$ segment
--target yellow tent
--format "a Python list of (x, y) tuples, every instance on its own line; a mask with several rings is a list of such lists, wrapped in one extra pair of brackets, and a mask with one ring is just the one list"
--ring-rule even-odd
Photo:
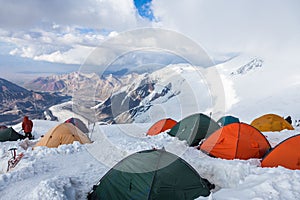
[(290, 130), (294, 130), (294, 129), (291, 124), (284, 119), (284, 118), (274, 114), (266, 114), (252, 121), (251, 124), (253, 126), (259, 130), (263, 132), (274, 131), (280, 131), (286, 129)]
[(79, 141), (82, 144), (87, 143), (91, 143), (90, 139), (81, 131), (71, 123), (62, 123), (53, 128), (44, 135), (36, 145), (37, 146), (46, 146), (50, 148), (57, 147), (60, 145), (65, 144), (71, 144), (75, 141)]

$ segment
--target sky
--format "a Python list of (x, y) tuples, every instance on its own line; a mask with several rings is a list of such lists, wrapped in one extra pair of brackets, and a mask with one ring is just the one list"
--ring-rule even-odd
[[(126, 32), (142, 28), (157, 28), (171, 30), (183, 35), (196, 43), (207, 52), (209, 56), (216, 60), (229, 57), (241, 53), (248, 53), (260, 57), (266, 57), (287, 65), (296, 65), (300, 64), (296, 59), (300, 50), (300, 14), (298, 10), (300, 2), (296, 0), (247, 0), (243, 1), (235, 0), (188, 0), (184, 1), (178, 0), (92, 0), (81, 1), (77, 0), (53, 1), (31, 0), (27, 1), (15, 0), (8, 1), (0, 0), (1, 5), (0, 12), (0, 67), (3, 75), (12, 79), (18, 77), (13, 74), (18, 71), (19, 76), (23, 76), (24, 71), (31, 75), (40, 73), (62, 73), (78, 70), (92, 52), (108, 40)], [(153, 56), (153, 62), (168, 64), (173, 58), (161, 60), (161, 56)], [(177, 43), (170, 38), (153, 38), (158, 43), (168, 40), (172, 43)], [(144, 58), (136, 56), (137, 63)]]

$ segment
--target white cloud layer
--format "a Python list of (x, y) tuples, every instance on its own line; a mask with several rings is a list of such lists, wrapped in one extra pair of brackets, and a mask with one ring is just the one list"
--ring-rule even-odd
[(26, 1), (14, 0), (10, 1), (0, 0), (1, 5), (0, 10), (0, 42), (7, 47), (1, 47), (6, 51), (1, 54), (8, 54), (32, 59), (58, 63), (73, 64), (81, 64), (95, 47), (99, 45), (108, 38), (117, 34), (117, 32), (136, 28), (142, 26), (148, 26), (150, 22), (138, 16), (132, 0), (88, 0), (84, 1), (78, 0), (67, 0), (63, 1), (57, 0), (46, 1), (38, 0), (32, 0)]
[(245, 1), (235, 0), (189, 0), (185, 1), (177, 0), (153, 0), (153, 10), (154, 14), (160, 21), (160, 26), (166, 28), (176, 30), (192, 38), (209, 50), (217, 52), (249, 52), (259, 54), (268, 54), (271, 56), (278, 56), (293, 57), (300, 49), (300, 13), (298, 9), (300, 6), (300, 1), (294, 0), (288, 0), (284, 1), (278, 0), (249, 0)]
[[(176, 31), (189, 37), (207, 50), (211, 56), (217, 53), (228, 53), (245, 52), (260, 56), (267, 56), (285, 61), (297, 58), (300, 51), (300, 12), (298, 12), (300, 1), (294, 0), (247, 0), (243, 1), (237, 0), (153, 0), (152, 7), (156, 22), (151, 22), (139, 16), (132, 0), (53, 0), (49, 1), (35, 0), (22, 1), (18, 0), (0, 0), (0, 32), (1, 54), (7, 54), (29, 58), (35, 60), (71, 64), (82, 64), (93, 49), (101, 44), (109, 38), (122, 32), (138, 28), (156, 26)], [(181, 45), (173, 38), (156, 37), (153, 41), (148, 39), (152, 37), (146, 35), (147, 41), (137, 40), (145, 45), (150, 45), (154, 42), (158, 44), (164, 44), (167, 40), (173, 42), (175, 47)], [(129, 41), (131, 46), (135, 41)], [(121, 43), (126, 44), (126, 41)]]
[(42, 26), (44, 22), (53, 22), (65, 26), (77, 26), (101, 29), (111, 29), (119, 31), (130, 28), (134, 28), (144, 23), (142, 18), (137, 17), (137, 13), (132, 0), (63, 0), (65, 1), (57, 0), (46, 1), (38, 0), (30, 0), (26, 1), (18, 0), (0, 0), (1, 7), (0, 8), (0, 28), (11, 29), (24, 30), (35, 27), (38, 25)]
[(55, 30), (51, 30), (47, 31), (40, 29), (33, 29), (29, 31), (20, 31), (3, 34), (0, 33), (0, 41), (10, 45), (9, 54), (26, 58), (30, 58), (36, 60), (69, 64), (81, 64), (84, 60), (94, 48), (103, 42), (107, 36), (98, 33), (85, 33), (83, 34), (74, 28), (69, 28), (68, 32), (64, 33), (58, 32)]

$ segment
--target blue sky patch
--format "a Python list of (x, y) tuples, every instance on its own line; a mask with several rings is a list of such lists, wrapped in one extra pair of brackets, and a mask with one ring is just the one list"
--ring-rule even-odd
[(153, 12), (151, 8), (151, 4), (152, 0), (134, 0), (135, 7), (137, 8), (139, 15), (152, 21), (155, 19), (153, 13)]

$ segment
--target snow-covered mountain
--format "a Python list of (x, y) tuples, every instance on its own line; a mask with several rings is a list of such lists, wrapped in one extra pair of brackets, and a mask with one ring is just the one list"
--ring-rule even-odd
[(244, 74), (252, 70), (256, 70), (254, 69), (262, 67), (263, 61), (264, 60), (256, 58), (254, 59), (248, 63), (244, 65), (239, 68), (234, 72), (230, 73), (233, 75)]
[[(299, 87), (299, 69), (295, 66), (288, 66), (288, 62), (282, 60), (282, 63), (274, 62), (269, 58), (247, 55), (239, 55), (225, 61), (209, 68), (204, 68), (192, 66), (185, 64), (176, 64), (167, 66), (151, 73), (137, 74), (129, 74), (121, 77), (117, 77), (112, 75), (99, 77), (97, 74), (84, 74), (77, 72), (71, 74), (48, 77), (38, 80), (33, 81), (33, 86), (37, 83), (42, 82), (46, 88), (52, 88), (53, 83), (59, 83), (63, 82), (61, 91), (73, 95), (73, 104), (66, 108), (92, 121), (102, 121), (110, 123), (147, 122), (157, 120), (164, 117), (172, 117), (179, 120), (183, 117), (196, 112), (202, 112), (215, 115), (219, 112), (218, 116), (226, 113), (240, 116), (243, 120), (248, 121), (266, 112), (276, 112), (280, 115), (294, 115), (294, 118), (300, 118), (297, 111), (287, 108), (289, 103), (298, 105), (298, 96), (293, 95)], [(219, 84), (219, 91), (212, 91), (213, 86)], [(211, 76), (209, 72), (214, 70), (218, 71)], [(217, 103), (221, 108), (215, 109)], [(39, 87), (43, 89), (42, 83)]]
[[(201, 109), (207, 109), (209, 102), (209, 95), (205, 81), (202, 76), (200, 68), (194, 67), (187, 64), (179, 64), (175, 65), (170, 65), (164, 68), (151, 73), (137, 74), (128, 74), (121, 77), (110, 75), (101, 77), (96, 74), (84, 74), (79, 72), (36, 79), (27, 84), (28, 87), (45, 91), (57, 91), (74, 96), (71, 104), (64, 107), (83, 116), (91, 121), (104, 121), (110, 123), (126, 123), (136, 121), (147, 121), (151, 117), (147, 114), (143, 114), (152, 107), (170, 101), (178, 103), (177, 110), (162, 110), (165, 114), (170, 115), (165, 112), (177, 113), (177, 119), (181, 116), (183, 112), (190, 113), (195, 112), (194, 107), (201, 107)], [(197, 96), (201, 96), (201, 103), (197, 102)], [(197, 85), (194, 88), (193, 84)]]
[[(300, 119), (300, 97), (297, 92), (300, 88), (300, 69), (299, 67), (289, 63), (289, 61), (285, 60), (278, 62), (279, 58), (275, 63), (271, 58), (260, 58), (259, 60), (254, 56), (242, 55), (225, 63), (220, 64), (216, 66), (222, 78), (225, 92), (228, 101), (233, 102), (230, 108), (225, 111), (238, 116), (248, 123), (254, 118), (266, 113), (276, 113), (282, 116), (291, 115), (293, 119)], [(231, 74), (241, 69), (241, 65), (243, 69), (252, 69), (247, 71), (247, 73)]]
[[(206, 110), (210, 105), (210, 94), (203, 78), (201, 69), (187, 64), (179, 64), (175, 65), (170, 65), (164, 68), (151, 73), (137, 74), (131, 75), (131, 82), (126, 83), (122, 81), (123, 86), (113, 93), (104, 101), (98, 103), (92, 99), (88, 102), (79, 98), (77, 93), (73, 93), (77, 97), (73, 106), (77, 113), (89, 117), (94, 114), (95, 118), (95, 121), (104, 121), (110, 123), (116, 123), (143, 122), (156, 119), (160, 117), (168, 115), (179, 119), (184, 114), (189, 114), (201, 109)], [(160, 109), (160, 112), (151, 117), (153, 110), (162, 105), (162, 107), (172, 105), (177, 102), (178, 106), (174, 109)], [(95, 87), (94, 89), (81, 91), (79, 96), (89, 97), (98, 92)], [(88, 111), (89, 107), (83, 107), (83, 105), (90, 105), (92, 110)], [(123, 77), (118, 80), (124, 80), (124, 77)]]

